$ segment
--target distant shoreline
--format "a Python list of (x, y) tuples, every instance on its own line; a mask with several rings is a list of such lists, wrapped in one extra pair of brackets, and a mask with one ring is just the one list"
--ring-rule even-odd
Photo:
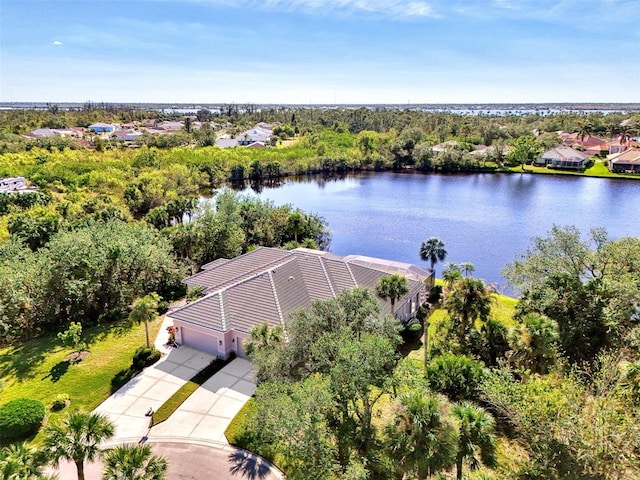
[(570, 112), (621, 112), (625, 113), (640, 112), (640, 103), (594, 102), (567, 103), (560, 102), (536, 103), (416, 103), (324, 104), (285, 104), (242, 102), (199, 102), (189, 103), (153, 102), (97, 102), (35, 101), (31, 102), (19, 101), (0, 102), (0, 110), (45, 110), (53, 106), (63, 109), (75, 110), (90, 105), (94, 107), (115, 107), (136, 108), (156, 110), (185, 110), (216, 109), (228, 105), (235, 105), (239, 107), (250, 105), (254, 108), (283, 108), (340, 109), (356, 109), (360, 108), (402, 110), (418, 110), (440, 112), (453, 112), (483, 114), (491, 114), (491, 112), (540, 113), (544, 114)]

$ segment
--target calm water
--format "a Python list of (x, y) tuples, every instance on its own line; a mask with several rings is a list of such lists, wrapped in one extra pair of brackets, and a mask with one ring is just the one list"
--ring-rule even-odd
[[(279, 188), (266, 188), (258, 195), (279, 204), (290, 203), (306, 211), (319, 214), (327, 220), (333, 235), (330, 250), (338, 255), (359, 254), (421, 264), (418, 253), (421, 242), (434, 235), (445, 241), (448, 255), (445, 261), (461, 262), (470, 261), (476, 265), (475, 276), (497, 284), (501, 291), (506, 291), (501, 272), (505, 265), (528, 247), (532, 237), (545, 235), (554, 224), (562, 226), (575, 225), (585, 235), (592, 227), (605, 227), (612, 239), (627, 236), (640, 236), (640, 182), (564, 176), (501, 174), (436, 175), (379, 173), (364, 173), (338, 180), (324, 181), (288, 181)], [(443, 267), (440, 263), (436, 269), (439, 276)], [(250, 188), (243, 193), (253, 193)]]

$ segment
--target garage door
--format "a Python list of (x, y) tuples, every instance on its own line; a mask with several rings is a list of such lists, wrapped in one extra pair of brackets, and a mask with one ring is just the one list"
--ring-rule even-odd
[(218, 355), (218, 339), (215, 335), (206, 334), (186, 328), (182, 325), (181, 332), (182, 344), (207, 353)]

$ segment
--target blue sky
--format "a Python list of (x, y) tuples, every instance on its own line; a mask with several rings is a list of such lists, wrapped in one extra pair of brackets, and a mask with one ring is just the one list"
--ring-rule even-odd
[(261, 0), (0, 0), (0, 101), (154, 102), (197, 103), (494, 103), (519, 102), (640, 102), (640, 0)]

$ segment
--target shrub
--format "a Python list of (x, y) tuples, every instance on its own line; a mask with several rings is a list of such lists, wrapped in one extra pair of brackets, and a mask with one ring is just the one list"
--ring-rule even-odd
[(432, 305), (438, 304), (440, 301), (442, 297), (442, 293), (443, 287), (440, 285), (435, 285), (435, 286), (431, 288), (428, 295), (427, 302)]
[(483, 364), (469, 357), (447, 354), (432, 359), (426, 370), (426, 375), (428, 383), (431, 389), (437, 392), (444, 394), (453, 401), (457, 401), (465, 399), (473, 399), (477, 394), (480, 385), (484, 377), (484, 371)]
[(15, 439), (23, 437), (38, 430), (41, 425), (45, 415), (45, 408), (42, 402), (32, 399), (23, 398), (14, 400), (0, 406), (0, 439)]
[(132, 364), (133, 368), (140, 370), (158, 361), (161, 355), (160, 351), (154, 348), (140, 347), (135, 352), (132, 360)]
[(64, 393), (57, 395), (54, 399), (51, 406), (51, 410), (54, 411), (59, 411), (65, 408), (70, 399), (69, 395), (65, 393)]

